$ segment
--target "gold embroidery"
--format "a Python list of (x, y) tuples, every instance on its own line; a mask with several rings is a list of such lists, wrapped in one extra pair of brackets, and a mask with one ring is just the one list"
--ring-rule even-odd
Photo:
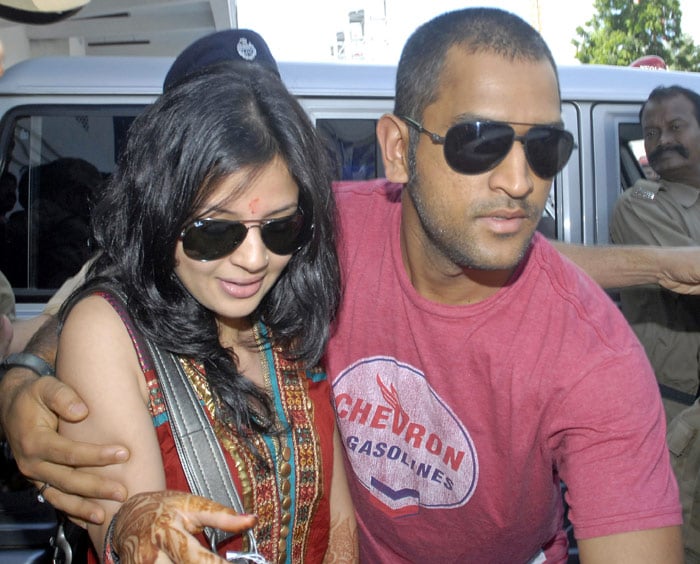
[[(215, 433), (232, 460), (241, 489), (241, 497), (246, 511), (258, 515), (258, 522), (255, 531), (259, 551), (271, 562), (303, 562), (306, 552), (311, 520), (323, 495), (323, 480), (319, 437), (315, 431), (313, 405), (309, 397), (307, 375), (298, 363), (285, 361), (260, 333), (260, 328), (254, 327), (254, 334), (259, 347), (266, 389), (272, 398), (278, 422), (288, 424), (277, 435), (255, 436), (252, 441), (265, 462), (263, 468), (239, 436), (228, 427), (214, 418), (214, 400), (205, 377), (203, 367), (190, 360), (181, 359), (185, 372), (212, 419)], [(287, 537), (292, 533), (291, 554), (287, 554)]]

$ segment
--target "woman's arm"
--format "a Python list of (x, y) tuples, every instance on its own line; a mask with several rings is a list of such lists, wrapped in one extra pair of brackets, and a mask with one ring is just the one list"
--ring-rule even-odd
[[(132, 342), (124, 325), (115, 310), (100, 296), (91, 296), (80, 301), (69, 314), (59, 339), (56, 368), (58, 378), (71, 386), (80, 396), (88, 407), (88, 417), (76, 423), (59, 421), (59, 433), (65, 437), (83, 442), (120, 444), (126, 446), (131, 454), (129, 460), (123, 463), (89, 469), (95, 475), (124, 484), (130, 496), (143, 491), (157, 491), (165, 489), (165, 477), (157, 438), (148, 409), (148, 391)], [(95, 547), (101, 552), (105, 533), (112, 517), (120, 507), (120, 503), (103, 499), (95, 500), (105, 512), (105, 521), (100, 525), (88, 524), (88, 531)]]
[(88, 532), (98, 552), (102, 553), (105, 535), (114, 516), (112, 545), (123, 564), (160, 561), (213, 563), (225, 561), (199, 543), (195, 535), (208, 526), (235, 532), (241, 532), (255, 525), (256, 517), (237, 515), (234, 510), (209, 500), (184, 492), (167, 491), (159, 444), (148, 408), (149, 392), (130, 338), (124, 325), (114, 309), (102, 297), (92, 296), (79, 302), (70, 313), (60, 336), (57, 357), (57, 376), (73, 387), (83, 399), (89, 410), (88, 417), (76, 423), (59, 421), (59, 434), (71, 439), (93, 443), (110, 442), (127, 446), (131, 455), (127, 462), (88, 469), (94, 475), (124, 483), (130, 497), (123, 503), (100, 499), (92, 500), (104, 510), (106, 518), (103, 524), (88, 524)]
[(348, 486), (343, 459), (343, 449), (337, 428), (334, 432), (334, 453), (330, 503), (330, 533), (329, 544), (323, 563), (355, 563), (359, 561), (358, 536), (354, 510)]

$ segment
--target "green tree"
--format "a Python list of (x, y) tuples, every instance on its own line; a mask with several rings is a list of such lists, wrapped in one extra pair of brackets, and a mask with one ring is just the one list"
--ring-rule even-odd
[(700, 49), (689, 36), (682, 33), (681, 26), (682, 11), (678, 0), (594, 0), (594, 7), (596, 12), (591, 20), (585, 23), (585, 27), (578, 26), (576, 30), (578, 38), (571, 41), (576, 48), (576, 58), (583, 63), (589, 63), (625, 66), (644, 55), (657, 55), (663, 58), (670, 69), (700, 71)]

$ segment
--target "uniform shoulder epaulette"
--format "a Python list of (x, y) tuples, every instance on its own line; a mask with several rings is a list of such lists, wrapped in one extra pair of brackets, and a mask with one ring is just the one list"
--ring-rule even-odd
[(654, 200), (657, 192), (661, 187), (660, 183), (648, 180), (638, 180), (630, 190), (631, 196), (636, 199), (649, 200)]

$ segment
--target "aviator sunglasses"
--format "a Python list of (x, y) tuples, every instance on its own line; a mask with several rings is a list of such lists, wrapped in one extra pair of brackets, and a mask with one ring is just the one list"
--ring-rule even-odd
[[(494, 121), (469, 121), (458, 123), (448, 129), (444, 137), (430, 131), (411, 118), (400, 117), (410, 126), (427, 135), (433, 143), (443, 145), (445, 160), (452, 169), (461, 174), (479, 174), (495, 168), (507, 155), (516, 141), (522, 142), (527, 161), (535, 174), (542, 178), (552, 178), (563, 169), (570, 156), (574, 146), (573, 135), (568, 131), (553, 125), (533, 125), (525, 135), (518, 136), (510, 123)], [(513, 122), (512, 125), (532, 125)]]
[(192, 259), (202, 261), (209, 261), (218, 259), (230, 254), (243, 243), (250, 227), (255, 226), (260, 228), (261, 238), (268, 250), (275, 254), (282, 255), (292, 254), (300, 248), (305, 241), (304, 216), (300, 208), (292, 215), (281, 218), (266, 220), (233, 221), (208, 218), (196, 220), (182, 231), (180, 236), (185, 254)]

